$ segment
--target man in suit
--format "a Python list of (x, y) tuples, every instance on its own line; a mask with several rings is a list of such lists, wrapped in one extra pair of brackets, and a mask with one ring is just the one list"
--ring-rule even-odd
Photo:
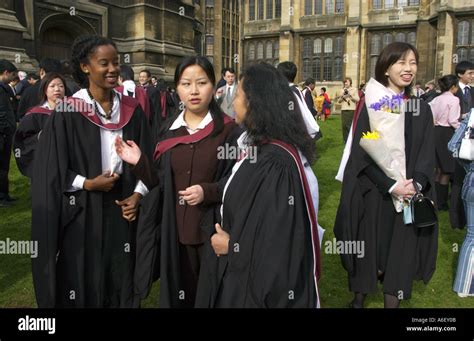
[(228, 68), (225, 73), (224, 77), (226, 84), (222, 87), (218, 89), (216, 93), (217, 101), (223, 111), (230, 117), (235, 118), (235, 116), (232, 105), (236, 92), (237, 88), (235, 70), (232, 68)]
[(319, 126), (314, 118), (313, 114), (308, 107), (304, 96), (302, 92), (294, 83), (297, 73), (297, 68), (296, 64), (290, 61), (286, 61), (278, 64), (277, 69), (288, 81), (290, 87), (294, 94), (299, 98), (298, 105), (307, 129), (308, 133), (312, 138), (319, 139), (322, 135)]
[(221, 78), (218, 82), (216, 86), (216, 89), (218, 89), (226, 85), (225, 75), (228, 70), (228, 68), (226, 67), (224, 67), (221, 72)]
[[(459, 80), (458, 89), (456, 95), (460, 99), (461, 115), (461, 121), (473, 107), (474, 109), (474, 89), (470, 85), (474, 80), (474, 64), (468, 61), (462, 61), (456, 65), (455, 72)], [(465, 175), (466, 174), (463, 168), (456, 162), (455, 171), (452, 178), (451, 195), (450, 206), (449, 210), (450, 220), (452, 227), (461, 229), (465, 226), (466, 222), (465, 214), (461, 194), (462, 187)]]
[(461, 111), (461, 115), (465, 116), (474, 106), (474, 88), (470, 85), (474, 80), (474, 64), (468, 61), (462, 61), (456, 65), (455, 71), (457, 76), (459, 80), (459, 87), (458, 91), (456, 95), (460, 100)]
[(315, 87), (315, 80), (312, 78), (307, 78), (304, 84), (304, 87), (302, 92), (305, 100), (305, 102), (314, 118), (317, 114), (315, 107), (314, 109), (314, 103), (312, 93)]
[(150, 110), (153, 117), (160, 114), (159, 110), (160, 106), (160, 96), (159, 92), (156, 87), (152, 84), (151, 80), (152, 76), (150, 70), (145, 69), (140, 71), (138, 80), (139, 82), (139, 86), (143, 88), (146, 92), (151, 103), (151, 107)]
[(0, 207), (10, 206), (15, 199), (9, 196), (9, 182), (8, 178), (13, 136), (16, 128), (16, 121), (10, 98), (11, 98), (9, 83), (17, 76), (17, 68), (9, 61), (2, 59), (0, 61)]

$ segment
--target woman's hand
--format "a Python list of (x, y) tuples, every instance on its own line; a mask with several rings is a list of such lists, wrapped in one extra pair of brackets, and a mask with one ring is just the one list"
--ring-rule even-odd
[(416, 192), (415, 187), (414, 189), (415, 184), (413, 183), (413, 179), (408, 179), (410, 180), (398, 180), (395, 187), (391, 193), (392, 195), (406, 199), (410, 199)]
[(214, 251), (218, 257), (221, 255), (227, 255), (228, 253), (228, 247), (230, 238), (228, 233), (223, 230), (219, 224), (215, 224), (216, 232), (211, 238), (211, 244), (214, 250)]
[(195, 185), (190, 187), (189, 187), (182, 191), (178, 192), (181, 197), (185, 200), (188, 205), (197, 205), (203, 202), (204, 198), (204, 193), (203, 188), (199, 185)]
[(134, 141), (128, 140), (125, 143), (120, 136), (117, 136), (115, 140), (115, 147), (117, 155), (124, 161), (131, 165), (135, 166), (139, 160), (141, 155), (141, 151)]
[(100, 191), (107, 192), (111, 190), (113, 188), (115, 181), (117, 181), (120, 177), (118, 174), (114, 173), (111, 176), (110, 173), (104, 173), (92, 179), (86, 179), (84, 182), (83, 188), (88, 191)]
[(138, 210), (138, 206), (142, 196), (140, 193), (134, 192), (131, 196), (121, 201), (116, 200), (115, 203), (120, 206), (122, 210), (123, 218), (130, 222), (134, 221), (136, 219)]

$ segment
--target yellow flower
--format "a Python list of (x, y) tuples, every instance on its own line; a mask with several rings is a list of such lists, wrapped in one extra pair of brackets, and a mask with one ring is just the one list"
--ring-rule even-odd
[(367, 139), (369, 139), (376, 140), (380, 138), (380, 135), (378, 131), (369, 132), (371, 131), (364, 133), (363, 134), (362, 138)]

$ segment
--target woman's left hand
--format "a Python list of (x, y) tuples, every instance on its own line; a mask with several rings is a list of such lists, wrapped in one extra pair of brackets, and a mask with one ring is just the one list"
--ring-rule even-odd
[(215, 224), (216, 232), (211, 238), (211, 244), (214, 250), (214, 251), (218, 257), (221, 255), (227, 255), (228, 253), (228, 247), (230, 239), (230, 238), (229, 234), (222, 229), (220, 225), (221, 224)]
[(188, 205), (197, 205), (203, 202), (204, 198), (204, 192), (202, 186), (198, 185), (194, 185), (189, 187), (182, 191), (179, 191), (178, 194), (186, 201)]
[(123, 218), (130, 222), (136, 220), (137, 215), (138, 211), (138, 207), (140, 200), (142, 197), (141, 193), (134, 192), (131, 196), (121, 201), (115, 200), (117, 201), (115, 201), (117, 205), (121, 206)]

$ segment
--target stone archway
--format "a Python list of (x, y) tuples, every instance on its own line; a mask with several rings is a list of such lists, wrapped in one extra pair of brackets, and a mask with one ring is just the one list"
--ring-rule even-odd
[(71, 47), (74, 40), (81, 35), (88, 34), (96, 34), (95, 29), (87, 22), (81, 18), (73, 17), (66, 14), (54, 14), (44, 19), (39, 28), (39, 40), (41, 43), (37, 45), (37, 55), (39, 60), (46, 57), (56, 58), (57, 60), (71, 59)]

